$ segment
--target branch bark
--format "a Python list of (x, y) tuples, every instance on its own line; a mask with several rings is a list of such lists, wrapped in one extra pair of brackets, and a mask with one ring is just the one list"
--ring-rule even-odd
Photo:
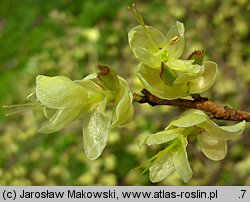
[(234, 121), (241, 121), (246, 120), (244, 121), (250, 122), (250, 112), (241, 111), (233, 109), (227, 106), (222, 106), (212, 101), (208, 100), (208, 98), (202, 97), (200, 95), (196, 94), (192, 96), (193, 100), (183, 99), (175, 99), (171, 100), (163, 99), (159, 98), (151, 93), (145, 89), (141, 91), (143, 95), (134, 94), (134, 102), (143, 103), (147, 103), (152, 106), (161, 105), (168, 105), (182, 107), (187, 108), (198, 109), (206, 112), (209, 113), (210, 118), (215, 119), (227, 120)]

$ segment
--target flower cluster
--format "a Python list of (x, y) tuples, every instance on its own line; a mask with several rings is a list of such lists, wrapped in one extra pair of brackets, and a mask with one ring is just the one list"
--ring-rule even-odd
[(51, 133), (60, 130), (68, 123), (76, 119), (83, 118), (83, 145), (85, 153), (89, 159), (95, 159), (100, 156), (107, 143), (108, 136), (110, 129), (126, 124), (132, 119), (134, 110), (132, 103), (132, 95), (129, 89), (127, 82), (123, 79), (115, 74), (113, 70), (106, 66), (99, 65), (100, 70), (101, 70), (99, 74), (92, 74), (81, 80), (73, 81), (66, 77), (60, 76), (51, 77), (40, 75), (36, 77), (36, 96), (38, 100), (44, 107), (44, 112), (45, 116), (48, 120), (39, 130), (40, 133)]
[(202, 151), (210, 160), (221, 160), (226, 156), (227, 150), (227, 141), (235, 139), (244, 131), (245, 121), (239, 123), (232, 126), (219, 126), (209, 119), (209, 117), (203, 112), (199, 110), (192, 110), (187, 112), (177, 120), (171, 122), (169, 126), (163, 131), (152, 134), (146, 136), (143, 142), (147, 144), (148, 146), (156, 144), (166, 144), (166, 147), (151, 159), (152, 163), (149, 167), (150, 175), (150, 180), (153, 182), (158, 182), (167, 177), (175, 171), (177, 172), (184, 182), (188, 182), (192, 176), (192, 171), (188, 161), (186, 149), (189, 139), (193, 139), (197, 138)]
[[(204, 55), (203, 51), (195, 51), (185, 60), (180, 58), (184, 50), (185, 42), (184, 36), (185, 30), (183, 23), (177, 21), (175, 25), (170, 29), (166, 35), (162, 34), (158, 29), (145, 25), (141, 17), (135, 7), (131, 9), (140, 25), (130, 30), (128, 34), (129, 46), (136, 57), (140, 62), (137, 69), (137, 75), (145, 89), (157, 97), (171, 100), (201, 93), (209, 89), (214, 83), (216, 79), (218, 70), (217, 64), (211, 61), (203, 61)], [(190, 139), (197, 139), (203, 153), (209, 158), (213, 160), (220, 160), (224, 158), (227, 152), (227, 140), (233, 139), (242, 133), (245, 125), (245, 121), (232, 126), (225, 126), (221, 127), (214, 123), (209, 118), (204, 112), (198, 110), (194, 110), (185, 114), (177, 120), (171, 122), (169, 126), (163, 131), (153, 134), (147, 135), (143, 142), (149, 146), (156, 144), (165, 144), (165, 148), (147, 161), (151, 164), (144, 166), (150, 170), (150, 180), (153, 182), (158, 182), (163, 180), (175, 171), (177, 172), (184, 182), (188, 182), (192, 176), (192, 170), (189, 164), (186, 149)]]
[(143, 25), (144, 23), (130, 30), (128, 34), (129, 44), (130, 47), (135, 56), (139, 59), (140, 63), (137, 70), (137, 75), (143, 85), (143, 87), (153, 94), (161, 98), (168, 99), (173, 99), (187, 96), (191, 94), (202, 93), (211, 87), (216, 80), (217, 72), (217, 64), (211, 61), (203, 61), (203, 58), (200, 60), (195, 60), (195, 56), (201, 55), (203, 57), (203, 51), (195, 51), (194, 57), (190, 57), (186, 60), (180, 59), (184, 49), (184, 26), (181, 22), (177, 22), (175, 26), (173, 26), (165, 36), (158, 30), (150, 26)]

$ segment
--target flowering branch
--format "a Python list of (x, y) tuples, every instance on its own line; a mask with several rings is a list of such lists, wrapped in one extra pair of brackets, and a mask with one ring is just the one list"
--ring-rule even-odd
[(235, 121), (241, 121), (246, 120), (244, 121), (250, 122), (250, 112), (241, 111), (233, 109), (227, 106), (222, 106), (216, 103), (209, 100), (207, 99), (209, 98), (201, 97), (200, 95), (196, 94), (192, 96), (193, 100), (183, 99), (174, 99), (172, 100), (162, 99), (150, 93), (150, 92), (145, 89), (144, 89), (140, 92), (142, 92), (143, 96), (134, 93), (134, 97), (133, 101), (136, 102), (143, 104), (141, 103), (147, 103), (152, 106), (161, 105), (166, 105), (177, 106), (181, 107), (188, 108), (198, 109), (209, 113), (211, 118), (216, 119), (228, 120)]

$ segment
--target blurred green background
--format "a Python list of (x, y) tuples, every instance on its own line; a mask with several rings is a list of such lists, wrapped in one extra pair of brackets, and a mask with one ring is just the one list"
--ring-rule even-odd
[[(88, 74), (95, 71), (99, 61), (112, 67), (123, 77), (127, 79), (132, 89), (139, 92), (141, 88), (140, 84), (135, 75), (137, 61), (128, 47), (127, 32), (138, 23), (127, 8), (133, 1), (115, 0), (21, 0), (0, 0), (0, 102), (2, 106), (27, 102), (25, 97), (34, 91), (36, 75), (41, 74), (52, 76), (57, 75), (64, 75), (69, 77), (73, 80), (82, 78)], [(0, 107), (0, 185), (152, 185), (148, 178), (148, 173), (141, 175), (139, 171), (130, 171), (158, 152), (158, 147), (138, 149), (138, 138), (140, 134), (156, 132), (165, 128), (169, 122), (181, 113), (183, 109), (165, 106), (152, 108), (146, 105), (135, 104), (135, 115), (133, 121), (125, 127), (111, 131), (108, 144), (103, 154), (98, 160), (90, 161), (85, 157), (82, 147), (81, 121), (76, 121), (65, 127), (62, 131), (51, 134), (37, 134), (36, 131), (43, 121), (41, 111), (34, 109), (28, 109), (11, 116), (4, 116), (8, 112)], [(137, 5), (146, 23), (160, 29), (164, 34), (177, 20), (185, 23), (186, 35), (186, 48), (183, 58), (187, 58), (192, 51), (204, 49), (207, 60), (212, 60), (218, 63), (221, 72), (215, 86), (204, 95), (218, 102), (239, 109), (250, 111), (250, 0), (205, 0), (201, 1), (185, 0), (163, 0), (141, 1), (137, 0)], [(242, 137), (236, 141), (230, 142), (228, 154), (224, 160), (217, 162), (212, 161), (204, 157), (195, 142), (188, 146), (189, 158), (194, 175), (188, 185), (250, 185), (250, 127), (248, 123)], [(184, 184), (178, 176), (174, 174), (157, 185), (180, 185)], [(230, 122), (218, 122), (222, 124), (230, 124)]]

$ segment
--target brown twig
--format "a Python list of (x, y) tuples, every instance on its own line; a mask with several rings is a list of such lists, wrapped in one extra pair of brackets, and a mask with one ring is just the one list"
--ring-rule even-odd
[(158, 98), (158, 97), (152, 94), (145, 89), (141, 91), (143, 95), (134, 94), (134, 102), (143, 103), (147, 103), (151, 105), (151, 106), (162, 105), (168, 105), (182, 107), (187, 108), (198, 109), (209, 113), (210, 117), (214, 119), (218, 119), (236, 121), (242, 121), (244, 120), (250, 122), (250, 112), (241, 111), (232, 109), (232, 108), (226, 106), (222, 106), (203, 97), (197, 94), (192, 96), (193, 100), (183, 99), (176, 99), (170, 100)]

